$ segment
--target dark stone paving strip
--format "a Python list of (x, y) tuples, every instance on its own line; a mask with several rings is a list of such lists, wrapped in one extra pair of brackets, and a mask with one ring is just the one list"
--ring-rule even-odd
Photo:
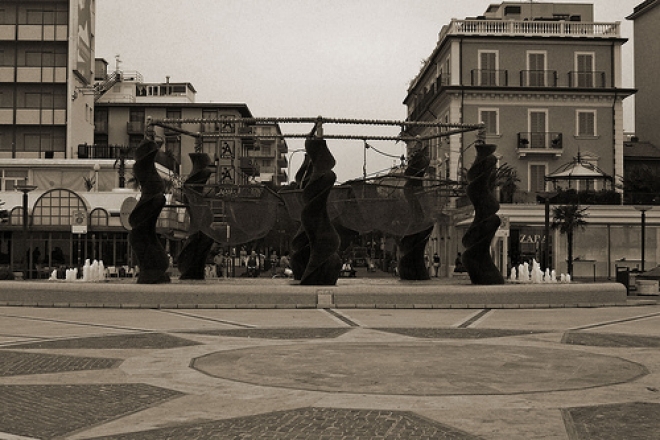
[(213, 318), (202, 316), (192, 313), (187, 313), (179, 311), (167, 310), (162, 309), (157, 312), (171, 314), (188, 317), (196, 319), (229, 325), (236, 327), (245, 328), (255, 328), (255, 326), (253, 325), (239, 323), (232, 321), (225, 320)]
[(647, 439), (657, 439), (660, 435), (660, 404), (654, 403), (630, 403), (584, 407), (563, 409), (562, 413), (564, 421), (570, 440), (596, 440)]
[(161, 333), (143, 333), (141, 334), (132, 334), (79, 338), (60, 340), (38, 342), (24, 343), (10, 346), (11, 349), (122, 349), (165, 349), (196, 345), (200, 345), (199, 343), (185, 339)]
[(273, 339), (308, 339), (335, 338), (340, 336), (351, 330), (347, 328), (262, 328), (258, 329), (216, 329), (192, 331), (187, 333), (201, 334), (215, 336)]
[(103, 328), (124, 330), (139, 331), (149, 331), (149, 328), (138, 328), (122, 326), (107, 324), (99, 324), (87, 322), (83, 322), (66, 320), (43, 318), (39, 318), (27, 316), (17, 315), (12, 314), (0, 313), (0, 316), (8, 317), (12, 318), (23, 319), (32, 321), (47, 322), (57, 323), (90, 327), (97, 327)]
[(457, 327), (460, 328), (467, 328), (469, 327), (473, 324), (491, 311), (491, 309), (484, 309), (466, 321), (462, 323)]
[(342, 314), (332, 309), (326, 308), (327, 309), (322, 309), (326, 312), (352, 327), (360, 327), (360, 325), (350, 319)]
[(577, 327), (570, 330), (574, 330), (573, 331), (590, 329), (623, 323), (636, 321), (650, 318), (660, 316), (660, 313), (654, 313), (645, 315), (633, 317), (622, 319), (615, 320), (593, 324)]
[(23, 375), (41, 374), (58, 373), (76, 371), (107, 369), (117, 367), (122, 361), (118, 359), (68, 356), (6, 351), (3, 350), (0, 355), (0, 377)]
[(184, 425), (153, 430), (98, 438), (109, 440), (131, 440), (194, 439), (198, 440), (215, 439), (238, 439), (245, 440), (268, 439), (288, 440), (295, 439), (325, 439), (329, 440), (362, 439), (366, 440), (405, 439), (478, 440), (479, 437), (405, 411), (369, 410), (336, 409), (331, 408), (303, 408), (204, 423)]
[(102, 385), (14, 385), (0, 386), (0, 432), (6, 432), (15, 435), (46, 439), (55, 438), (145, 409), (150, 406), (181, 395), (179, 392), (142, 384), (108, 384)]
[(562, 344), (591, 346), (612, 347), (627, 347), (632, 348), (636, 347), (645, 348), (651, 348), (660, 347), (660, 337), (654, 337), (634, 335), (619, 334), (591, 333), (570, 331), (563, 334)]
[(534, 334), (545, 333), (541, 331), (502, 329), (485, 329), (463, 328), (375, 328), (374, 330), (400, 334), (407, 336), (421, 338), (438, 338), (461, 339), (476, 339), (500, 337), (505, 337)]

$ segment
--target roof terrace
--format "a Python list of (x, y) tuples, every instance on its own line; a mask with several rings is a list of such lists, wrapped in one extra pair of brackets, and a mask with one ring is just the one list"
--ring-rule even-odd
[(448, 25), (444, 25), (439, 35), (439, 42), (450, 35), (477, 36), (513, 36), (536, 37), (566, 37), (615, 38), (620, 38), (620, 22), (604, 23), (575, 22), (562, 20), (558, 21), (543, 20), (533, 21), (470, 19), (452, 19)]

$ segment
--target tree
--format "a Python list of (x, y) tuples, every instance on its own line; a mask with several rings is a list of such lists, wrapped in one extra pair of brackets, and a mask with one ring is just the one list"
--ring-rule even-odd
[(6, 208), (4, 208), (5, 202), (1, 200), (0, 201), (0, 224), (2, 224), (8, 222), (8, 212)]
[(568, 274), (573, 275), (573, 243), (574, 231), (578, 229), (583, 229), (588, 222), (584, 219), (589, 216), (586, 213), (589, 207), (581, 208), (576, 204), (555, 206), (553, 209), (552, 229), (559, 229), (561, 234), (566, 234), (567, 238), (567, 270)]
[(495, 177), (496, 181), (496, 185), (500, 190), (500, 203), (513, 203), (514, 194), (517, 190), (517, 185), (520, 181), (520, 179), (517, 175), (517, 170), (506, 163), (504, 163), (497, 168)]

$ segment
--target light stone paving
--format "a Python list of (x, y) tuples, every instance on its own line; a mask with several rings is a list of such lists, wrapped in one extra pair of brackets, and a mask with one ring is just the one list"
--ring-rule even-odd
[[(355, 328), (324, 310), (185, 310), (185, 315), (156, 310), (52, 309), (0, 307), (0, 347), (13, 352), (123, 359), (118, 367), (100, 370), (0, 377), (0, 386), (140, 384), (154, 390), (168, 390), (180, 396), (157, 402), (125, 415), (67, 433), (63, 438), (79, 440), (183, 425), (179, 433), (193, 432), (192, 423), (213, 432), (215, 420), (231, 424), (231, 419), (242, 417), (240, 425), (258, 431), (265, 420), (290, 424), (292, 413), (302, 408), (327, 408), (324, 413), (335, 420), (349, 433), (358, 428), (341, 410), (355, 410), (355, 423), (377, 416), (372, 411), (404, 411), (415, 415), (404, 423), (436, 423), (434, 429), (452, 428), (459, 439), (524, 440), (532, 439), (581, 440), (588, 437), (570, 437), (562, 411), (570, 408), (635, 403), (660, 404), (660, 351), (655, 348), (638, 348), (566, 345), (561, 343), (563, 332), (587, 326), (589, 332), (652, 336), (660, 318), (660, 306), (546, 310), (486, 310), (468, 328), (547, 330), (543, 333), (478, 339), (422, 339), (379, 330), (375, 328), (445, 328), (455, 330), (478, 314), (479, 310), (337, 310), (351, 322), (359, 324)], [(32, 336), (38, 342), (96, 336), (151, 332), (166, 333), (200, 344), (182, 347), (104, 349), (101, 336), (95, 349), (11, 348), (12, 342), (23, 343)], [(292, 381), (301, 380), (301, 372), (306, 375), (307, 389), (214, 377), (190, 367), (194, 358), (228, 356), (243, 367), (256, 368), (249, 358), (233, 355), (257, 354), (263, 363), (256, 372), (265, 377), (271, 368), (273, 375)], [(295, 339), (284, 340), (204, 335), (189, 330), (230, 329), (249, 331), (253, 328), (293, 328)], [(350, 330), (337, 338), (305, 339), (305, 328), (334, 328)], [(425, 382), (440, 388), (443, 381), (458, 393), (429, 395), (407, 384)], [(338, 370), (343, 359), (355, 373), (342, 376), (325, 364), (320, 352), (332, 351)], [(543, 391), (525, 385), (533, 372), (561, 380), (554, 387), (548, 378)], [(636, 426), (626, 426), (625, 417), (619, 421), (619, 429), (634, 435)], [(609, 359), (620, 369), (594, 368)], [(7, 431), (0, 409), (0, 431), (21, 436), (20, 432)], [(452, 362), (443, 362), (442, 349), (452, 350)], [(378, 370), (378, 356), (389, 356), (380, 364), (398, 367)], [(409, 362), (423, 368), (415, 374), (404, 366)], [(362, 348), (349, 357), (342, 347)], [(37, 422), (41, 414), (27, 414)], [(313, 385), (324, 380), (323, 390)], [(63, 394), (61, 405), (70, 405)], [(570, 387), (571, 382), (586, 386)], [(528, 369), (535, 364), (538, 372)]]

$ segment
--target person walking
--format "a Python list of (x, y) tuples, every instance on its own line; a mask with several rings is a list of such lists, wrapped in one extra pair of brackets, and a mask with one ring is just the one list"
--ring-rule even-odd
[(433, 254), (433, 260), (434, 276), (437, 277), (438, 277), (438, 273), (440, 264), (440, 258), (437, 252)]

